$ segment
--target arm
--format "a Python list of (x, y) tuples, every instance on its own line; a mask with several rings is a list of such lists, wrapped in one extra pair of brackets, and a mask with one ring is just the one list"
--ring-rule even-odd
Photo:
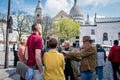
[(26, 46), (23, 54), (24, 56), (23, 57), (23, 61), (27, 63), (28, 57), (28, 47)]
[(62, 56), (62, 63), (63, 71), (65, 68), (65, 60), (63, 54)]
[(112, 59), (113, 53), (113, 49), (111, 48), (108, 56), (108, 60), (111, 61)]
[(96, 48), (92, 46), (90, 46), (83, 48), (80, 52), (76, 52), (72, 51), (68, 52), (69, 53), (65, 55), (75, 58), (73, 57), (78, 58), (82, 57), (83, 58), (93, 54), (94, 53), (96, 53)]
[(18, 55), (19, 61), (23, 61), (22, 57), (24, 56), (23, 53), (23, 51), (21, 47), (19, 47), (18, 50)]
[(106, 52), (103, 48), (104, 54), (104, 61), (106, 61), (107, 55), (106, 57)]
[(36, 63), (38, 67), (40, 72), (42, 72), (42, 61), (41, 56), (42, 52), (41, 54), (41, 49), (35, 49), (35, 55)]

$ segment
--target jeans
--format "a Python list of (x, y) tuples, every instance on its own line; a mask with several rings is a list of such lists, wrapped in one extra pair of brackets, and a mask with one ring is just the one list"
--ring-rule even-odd
[(93, 72), (89, 71), (82, 71), (81, 73), (83, 80), (92, 80)]
[(34, 74), (34, 70), (31, 68), (30, 67), (26, 73), (25, 80), (32, 80)]
[(97, 66), (96, 68), (96, 72), (98, 76), (98, 80), (102, 80), (103, 78), (103, 66)]
[(43, 80), (43, 73), (40, 73), (39, 70), (34, 70), (34, 75), (32, 80)]

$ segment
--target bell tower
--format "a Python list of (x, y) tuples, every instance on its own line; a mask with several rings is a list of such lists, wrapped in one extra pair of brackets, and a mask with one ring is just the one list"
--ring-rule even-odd
[(40, 23), (42, 26), (43, 22), (43, 12), (42, 7), (41, 0), (38, 0), (38, 3), (35, 10), (34, 23)]

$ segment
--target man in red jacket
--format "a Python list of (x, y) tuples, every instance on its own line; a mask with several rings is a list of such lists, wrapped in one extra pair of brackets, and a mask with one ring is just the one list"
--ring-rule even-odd
[(120, 75), (120, 68), (119, 70), (120, 64), (120, 46), (118, 46), (119, 42), (118, 44), (118, 40), (114, 40), (114, 45), (110, 50), (108, 57), (108, 60), (111, 61), (113, 70), (113, 74), (114, 80), (118, 80), (117, 73), (117, 71)]

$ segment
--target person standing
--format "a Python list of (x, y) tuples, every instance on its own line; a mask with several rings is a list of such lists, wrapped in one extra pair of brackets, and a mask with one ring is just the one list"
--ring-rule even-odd
[(16, 67), (18, 60), (19, 62), (18, 55), (18, 46), (16, 42), (14, 45), (13, 43), (13, 47), (14, 59), (14, 65), (12, 66)]
[(44, 72), (44, 80), (65, 80), (64, 70), (65, 66), (65, 62), (63, 54), (59, 53), (57, 50), (57, 40), (55, 38), (51, 38), (49, 41), (49, 45), (48, 43), (50, 50), (44, 54), (43, 59), (44, 65), (45, 67)]
[[(21, 44), (18, 48), (18, 58), (20, 62), (24, 61), (27, 62), (23, 59), (25, 59), (25, 53), (24, 55), (25, 51), (26, 43), (27, 40), (25, 38), (21, 38), (20, 44)], [(26, 80), (21, 77), (20, 78), (20, 79), (21, 80)]]
[(118, 40), (114, 40), (114, 44), (112, 48), (111, 48), (108, 56), (108, 60), (111, 61), (113, 70), (113, 74), (114, 80), (119, 80), (117, 76), (117, 71), (120, 76), (120, 46), (118, 46), (119, 42), (118, 44)]
[(95, 71), (96, 65), (96, 53), (97, 55), (96, 50), (96, 48), (93, 44), (92, 46), (92, 41), (90, 36), (83, 36), (83, 47), (82, 47), (80, 52), (68, 51), (62, 51), (63, 54), (73, 58), (82, 58), (81, 63), (81, 71), (82, 71), (81, 75), (83, 78), (83, 80), (92, 80), (93, 72)]
[(29, 67), (33, 67), (36, 66), (35, 71), (34, 69), (34, 73), (33, 80), (41, 80), (42, 76), (41, 76), (43, 71), (42, 68), (42, 28), (41, 24), (35, 23), (32, 25), (32, 33), (28, 38), (26, 46), (26, 52), (28, 55), (27, 60), (27, 64)]
[[(65, 73), (66, 80), (69, 80), (70, 77), (70, 80), (75, 80), (74, 73), (72, 67), (70, 58), (65, 57), (65, 63), (66, 61), (64, 73)], [(72, 49), (70, 46), (70, 42), (66, 40), (64, 43), (64, 50), (67, 51), (71, 51)]]
[[(78, 70), (79, 66), (79, 63), (80, 59), (76, 59), (76, 61), (74, 58), (72, 61), (71, 59), (71, 64), (74, 74), (75, 80), (78, 80), (78, 78), (80, 74)], [(73, 47), (72, 51), (77, 52), (79, 52), (78, 47), (77, 49), (77, 44), (75, 43), (73, 43)]]
[(97, 59), (96, 72), (98, 76), (98, 80), (102, 80), (103, 78), (103, 67), (105, 66), (106, 58), (106, 52), (105, 51), (100, 44), (96, 44), (97, 52)]
[(20, 45), (18, 48), (18, 57), (19, 61), (24, 61), (24, 55), (25, 51), (26, 43), (27, 40), (25, 38), (21, 38)]

